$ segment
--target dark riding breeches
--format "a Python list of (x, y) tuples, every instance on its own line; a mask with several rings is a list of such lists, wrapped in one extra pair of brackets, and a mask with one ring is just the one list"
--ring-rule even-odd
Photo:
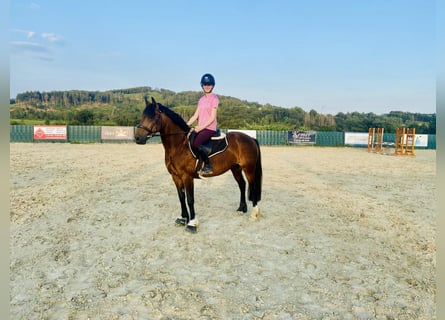
[(210, 139), (215, 133), (215, 131), (207, 129), (203, 129), (198, 133), (193, 142), (193, 147), (196, 148), (210, 140)]

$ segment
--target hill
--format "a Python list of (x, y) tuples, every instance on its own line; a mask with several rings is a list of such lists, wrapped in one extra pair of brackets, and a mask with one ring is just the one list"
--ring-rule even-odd
[[(40, 123), (53, 124), (82, 125), (110, 125), (133, 126), (139, 122), (144, 105), (144, 96), (153, 96), (157, 101), (170, 108), (186, 119), (192, 115), (202, 92), (196, 91), (186, 91), (177, 93), (166, 89), (156, 89), (149, 87), (138, 87), (105, 91), (88, 91), (78, 90), (41, 92), (37, 91), (21, 93), (10, 101), (10, 124), (36, 124)], [(436, 134), (436, 114), (427, 114), (392, 111), (388, 114), (378, 115), (372, 113), (339, 113), (335, 115), (321, 114), (314, 110), (307, 112), (299, 107), (285, 108), (268, 104), (263, 105), (255, 102), (250, 102), (229, 96), (219, 95), (220, 107), (218, 113), (219, 127), (236, 129), (271, 130), (304, 130), (366, 132), (369, 127), (385, 127), (385, 132), (394, 133), (397, 127), (415, 127), (418, 134)]]

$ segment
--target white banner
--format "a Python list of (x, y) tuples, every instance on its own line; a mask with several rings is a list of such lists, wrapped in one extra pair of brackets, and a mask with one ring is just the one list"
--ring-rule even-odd
[(414, 143), (415, 147), (427, 147), (428, 145), (428, 135), (426, 134), (416, 134)]
[(345, 145), (367, 145), (368, 143), (368, 138), (369, 134), (367, 133), (346, 132), (345, 132)]
[[(345, 145), (367, 145), (368, 141), (369, 133), (361, 133), (345, 132)], [(426, 134), (416, 134), (415, 137), (414, 146), (417, 147), (427, 147), (428, 145), (428, 135)], [(406, 141), (407, 137), (406, 133), (404, 136), (404, 142)]]

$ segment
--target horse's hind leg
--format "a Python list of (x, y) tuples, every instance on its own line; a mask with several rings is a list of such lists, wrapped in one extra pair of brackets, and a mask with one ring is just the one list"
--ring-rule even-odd
[(258, 208), (258, 204), (260, 197), (259, 193), (260, 191), (261, 190), (257, 190), (258, 186), (255, 179), (256, 179), (255, 174), (247, 170), (245, 170), (244, 173), (246, 177), (247, 181), (249, 185), (248, 194), (248, 198), (252, 203), (252, 208), (251, 212), (250, 217), (255, 220), (259, 217), (260, 213), (259, 206)]
[(189, 218), (188, 222), (186, 226), (186, 231), (193, 233), (196, 233), (199, 224), (197, 220), (196, 218), (195, 220), (194, 198), (194, 183), (193, 176), (192, 178), (191, 176), (184, 179), (184, 182), (186, 194), (186, 198), (189, 211)]
[(237, 165), (231, 168), (231, 170), (233, 175), (235, 179), (238, 184), (240, 192), (240, 202), (239, 207), (236, 211), (246, 213), (247, 211), (247, 206), (245, 193), (246, 191), (246, 182), (243, 176), (242, 172), (242, 168), (238, 165)]

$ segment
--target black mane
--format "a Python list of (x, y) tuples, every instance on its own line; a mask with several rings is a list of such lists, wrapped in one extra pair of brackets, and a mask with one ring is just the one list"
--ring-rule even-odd
[[(190, 129), (190, 127), (181, 116), (172, 110), (166, 107), (159, 103), (156, 103), (159, 108), (160, 112), (164, 113), (165, 114), (176, 124), (183, 130), (187, 133)], [(155, 107), (154, 103), (149, 103), (144, 110), (144, 114), (150, 117), (154, 117)]]

